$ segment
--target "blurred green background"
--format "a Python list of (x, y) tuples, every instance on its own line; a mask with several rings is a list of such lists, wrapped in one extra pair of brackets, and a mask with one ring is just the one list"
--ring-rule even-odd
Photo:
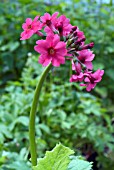
[(75, 0), (66, 1), (58, 0), (54, 1), (32, 0), (1, 0), (0, 3), (0, 170), (30, 170), (30, 162), (27, 160), (30, 158), (29, 149), (28, 133), (29, 113), (34, 92), (35, 87), (39, 79), (39, 77), (43, 69), (41, 65), (37, 63), (38, 55), (34, 50), (35, 43), (38, 38), (36, 35), (29, 40), (24, 41), (20, 41), (20, 34), (22, 30), (21, 26), (25, 19), (29, 17), (33, 18), (37, 15), (42, 15), (46, 12), (53, 13), (57, 10), (60, 14), (63, 14), (70, 18), (72, 24), (77, 26), (84, 32), (87, 39), (85, 43), (95, 42), (94, 52), (96, 55), (94, 62), (94, 69), (104, 69), (105, 73), (103, 79), (91, 93), (87, 93), (82, 87), (75, 83), (69, 83), (70, 69), (70, 64), (67, 60), (65, 65), (64, 65), (59, 68), (55, 68), (50, 72), (42, 90), (39, 107), (37, 112), (36, 127), (36, 138), (38, 146), (38, 151), (39, 157), (44, 156), (45, 151), (51, 149), (60, 141), (65, 145), (75, 150), (76, 155), (83, 155), (88, 160), (94, 162), (93, 170), (114, 170), (114, 89), (114, 4), (113, 0), (83, 0), (85, 1)]

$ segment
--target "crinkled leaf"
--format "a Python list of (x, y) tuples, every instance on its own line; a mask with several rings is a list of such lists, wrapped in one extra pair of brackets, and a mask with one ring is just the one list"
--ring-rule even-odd
[(80, 159), (82, 158), (80, 157), (73, 156), (71, 161), (68, 166), (68, 169), (66, 170), (92, 170), (92, 162), (88, 162), (84, 160)]
[(34, 170), (66, 170), (70, 161), (69, 155), (73, 154), (74, 152), (73, 150), (69, 149), (70, 148), (64, 146), (61, 144), (57, 144), (55, 148), (51, 151), (47, 151), (45, 157), (41, 159), (39, 159), (38, 164), (36, 167), (33, 167)]

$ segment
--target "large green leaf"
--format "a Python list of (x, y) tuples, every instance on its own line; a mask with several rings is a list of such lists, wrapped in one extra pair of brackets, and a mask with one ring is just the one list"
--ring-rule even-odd
[(79, 157), (73, 156), (72, 160), (71, 161), (68, 166), (68, 170), (93, 170), (91, 169), (92, 167), (92, 163), (90, 162), (88, 162), (84, 160), (82, 160), (82, 158), (78, 156)]
[(73, 151), (67, 147), (66, 147), (61, 144), (57, 144), (55, 148), (51, 151), (47, 151), (45, 157), (43, 158), (38, 161), (38, 165), (35, 167), (32, 168), (35, 170), (66, 170), (70, 161), (69, 155), (73, 154), (75, 152)]

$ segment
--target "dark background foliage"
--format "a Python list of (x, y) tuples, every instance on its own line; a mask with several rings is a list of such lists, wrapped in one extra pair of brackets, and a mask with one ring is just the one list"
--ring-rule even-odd
[(28, 131), (29, 113), (35, 87), (43, 68), (37, 62), (38, 58), (38, 54), (33, 50), (37, 36), (32, 37), (30, 40), (24, 41), (20, 41), (20, 34), (22, 30), (21, 26), (25, 19), (29, 17), (33, 18), (37, 15), (42, 15), (46, 12), (52, 13), (56, 11), (67, 16), (73, 25), (77, 25), (85, 34), (87, 39), (87, 43), (94, 41), (96, 46), (93, 49), (96, 56), (94, 63), (94, 69), (104, 69), (105, 73), (103, 79), (91, 93), (87, 93), (82, 87), (75, 83), (69, 84), (70, 66), (69, 62), (59, 68), (54, 68), (50, 73), (45, 83), (41, 94), (40, 103), (37, 114), (36, 127), (36, 132), (39, 156), (43, 156), (46, 150), (50, 150), (60, 141), (65, 145), (70, 147), (75, 150), (76, 155), (83, 155), (88, 161), (93, 161), (94, 169), (97, 170), (113, 170), (114, 164), (114, 107), (113, 103), (114, 97), (114, 35), (114, 2), (110, 0), (105, 1), (101, 0), (87, 0), (83, 1), (77, 0), (67, 1), (57, 0), (59, 1), (21, 0), (14, 1), (10, 0), (2, 0), (0, 3), (0, 61), (0, 113), (0, 166), (1, 170), (29, 170), (30, 163), (26, 160), (30, 158), (29, 152)]

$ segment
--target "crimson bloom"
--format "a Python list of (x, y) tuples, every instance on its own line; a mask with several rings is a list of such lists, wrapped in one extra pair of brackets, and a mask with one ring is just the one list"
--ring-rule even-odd
[(37, 32), (37, 31), (42, 29), (42, 23), (41, 25), (40, 21), (38, 21), (39, 16), (36, 16), (32, 22), (32, 19), (31, 18), (27, 18), (26, 21), (22, 26), (23, 30), (25, 30), (21, 33), (21, 37), (20, 40), (22, 40), (29, 39), (33, 34)]
[(94, 55), (92, 51), (88, 50), (81, 50), (83, 51), (79, 51), (78, 54), (79, 54), (78, 58), (80, 62), (86, 66), (86, 68), (92, 70), (93, 66), (91, 61), (93, 60), (95, 55)]
[(84, 77), (84, 75), (82, 71), (81, 65), (78, 63), (74, 64), (76, 63), (72, 62), (72, 70), (75, 70), (77, 72), (70, 77), (70, 82), (78, 82), (79, 80), (79, 82), (83, 81)]
[(54, 12), (56, 13), (52, 14), (52, 17), (49, 13), (45, 13), (44, 16), (42, 16), (40, 17), (41, 21), (43, 24), (43, 26), (47, 26), (52, 28), (54, 25), (57, 19), (56, 16), (57, 18), (58, 12)]
[(57, 20), (56, 24), (55, 22), (55, 28), (60, 32), (58, 33), (62, 36), (65, 36), (70, 33), (71, 29), (72, 29), (72, 25), (70, 23), (70, 19), (66, 18), (66, 16), (65, 15), (61, 15)]
[(77, 28), (76, 33), (77, 31), (78, 40), (80, 40), (84, 38), (85, 38), (85, 36), (83, 32), (78, 29), (80, 28)]
[(66, 47), (66, 43), (61, 41), (60, 42), (60, 37), (56, 34), (51, 34), (46, 37), (46, 40), (39, 40), (35, 43), (37, 44), (34, 48), (35, 50), (41, 54), (39, 58), (39, 63), (43, 65), (44, 66), (46, 66), (51, 62), (53, 66), (58, 67), (61, 65), (59, 64), (64, 64), (65, 62), (65, 56), (67, 53)]
[(104, 73), (104, 70), (102, 70), (98, 69), (97, 71), (93, 73), (89, 72), (85, 74), (87, 76), (84, 81), (85, 81), (86, 84), (80, 84), (80, 86), (86, 86), (86, 90), (89, 91), (90, 91), (95, 87), (98, 82), (100, 82)]
[(53, 13), (55, 14), (50, 15), (49, 13), (45, 13), (44, 15), (39, 18), (39, 16), (36, 16), (33, 21), (31, 18), (27, 18), (25, 23), (22, 26), (23, 30), (24, 30), (21, 34), (21, 40), (29, 39), (33, 34), (36, 34), (42, 38), (42, 40), (37, 40), (34, 49), (40, 54), (38, 62), (44, 66), (48, 66), (51, 62), (53, 66), (57, 67), (61, 66), (59, 65), (65, 63), (65, 59), (69, 59), (70, 62), (72, 62), (72, 69), (74, 73), (73, 74), (70, 78), (70, 82), (80, 82), (84, 81), (86, 83), (82, 84), (79, 85), (83, 86), (86, 86), (86, 90), (89, 91), (95, 87), (97, 83), (101, 81), (104, 71), (99, 69), (95, 72), (93, 74), (92, 70), (93, 68), (92, 61), (95, 56), (91, 50), (89, 50), (93, 48), (94, 44), (95, 43), (91, 42), (89, 44), (85, 44), (86, 38), (83, 32), (76, 26), (72, 26), (70, 23), (70, 19), (68, 17), (67, 19), (65, 15), (58, 16), (57, 18), (58, 12)]

